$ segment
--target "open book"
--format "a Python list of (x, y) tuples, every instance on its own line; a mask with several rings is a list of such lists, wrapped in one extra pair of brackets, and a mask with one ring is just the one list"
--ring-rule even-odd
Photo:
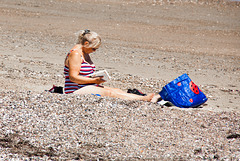
[(93, 73), (88, 75), (90, 77), (96, 77), (103, 76), (103, 79), (107, 81), (109, 81), (111, 78), (106, 70), (99, 70), (101, 71), (97, 71)]

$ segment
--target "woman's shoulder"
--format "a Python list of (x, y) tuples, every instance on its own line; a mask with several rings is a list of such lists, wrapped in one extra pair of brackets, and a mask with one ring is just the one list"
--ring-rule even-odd
[(72, 51), (70, 51), (66, 59), (67, 63), (66, 63), (68, 66), (69, 62), (69, 61), (73, 63), (73, 62), (78, 63), (82, 63), (83, 62), (83, 58), (82, 53), (78, 52), (80, 51), (74, 50)]
[(70, 51), (68, 55), (71, 56), (81, 56), (82, 58), (82, 54), (81, 51), (73, 49), (71, 50)]

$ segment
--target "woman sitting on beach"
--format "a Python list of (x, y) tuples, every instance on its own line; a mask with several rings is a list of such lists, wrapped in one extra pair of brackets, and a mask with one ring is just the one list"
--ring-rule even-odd
[(96, 33), (89, 30), (81, 30), (79, 34), (77, 43), (70, 51), (67, 55), (65, 61), (65, 66), (64, 70), (65, 78), (65, 87), (64, 89), (66, 94), (72, 93), (77, 94), (91, 94), (103, 96), (107, 96), (116, 98), (120, 98), (130, 100), (136, 100), (151, 101), (155, 94), (149, 94), (145, 96), (142, 96), (125, 92), (120, 89), (100, 85), (106, 81), (102, 77), (98, 77), (90, 78), (88, 75), (93, 73), (95, 70), (95, 66), (92, 61), (90, 57), (90, 53), (95, 52), (99, 48), (101, 44), (101, 40), (100, 36)]

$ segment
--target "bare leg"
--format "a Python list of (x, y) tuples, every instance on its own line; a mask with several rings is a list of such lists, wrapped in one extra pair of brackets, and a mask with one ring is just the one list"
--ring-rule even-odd
[(106, 96), (111, 97), (124, 99), (131, 100), (138, 100), (147, 101), (151, 101), (154, 96), (154, 94), (149, 94), (146, 96), (141, 96), (125, 92), (117, 88), (105, 87), (104, 88), (88, 85), (90, 86), (86, 86), (74, 92), (74, 94), (100, 94), (102, 96)]

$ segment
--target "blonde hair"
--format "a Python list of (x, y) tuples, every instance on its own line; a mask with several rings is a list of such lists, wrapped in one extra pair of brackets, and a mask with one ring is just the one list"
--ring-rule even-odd
[(92, 48), (99, 47), (101, 44), (101, 39), (99, 35), (95, 32), (91, 31), (87, 29), (85, 30), (81, 30), (78, 32), (77, 33), (78, 38), (77, 43), (78, 44), (84, 45), (84, 44), (87, 40), (89, 43), (89, 44), (88, 48)]

